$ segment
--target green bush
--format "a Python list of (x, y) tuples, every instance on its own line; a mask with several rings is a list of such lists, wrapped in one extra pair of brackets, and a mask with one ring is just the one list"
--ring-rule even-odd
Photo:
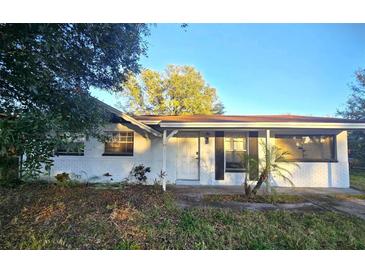
[(20, 183), (19, 174), (19, 162), (18, 157), (0, 156), (0, 185), (15, 185)]
[(151, 172), (151, 168), (150, 167), (146, 167), (142, 164), (136, 166), (134, 166), (131, 171), (130, 174), (135, 180), (137, 184), (145, 184), (147, 180), (147, 173)]
[(69, 173), (63, 172), (64, 173), (60, 173), (55, 176), (56, 181), (57, 185), (65, 187), (68, 187), (76, 184), (76, 182), (72, 180)]

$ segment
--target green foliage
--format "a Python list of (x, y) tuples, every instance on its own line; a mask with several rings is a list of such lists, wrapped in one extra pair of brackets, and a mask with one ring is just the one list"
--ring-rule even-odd
[(350, 183), (351, 187), (364, 191), (365, 191), (365, 170), (355, 169), (350, 169)]
[(58, 182), (63, 183), (64, 183), (71, 180), (70, 175), (68, 173), (64, 172), (62, 173), (60, 173), (55, 176), (55, 178)]
[(284, 211), (234, 211), (216, 208), (198, 208), (182, 209), (177, 208), (164, 212), (165, 219), (159, 218), (162, 208), (158, 211), (150, 211), (149, 215), (145, 214), (148, 234), (146, 243), (149, 249), (361, 249), (365, 247), (365, 233), (359, 228), (365, 226), (365, 222), (357, 218), (352, 218), (342, 214), (331, 212), (311, 212), (303, 213)]
[(143, 70), (139, 76), (131, 74), (126, 82), (122, 84), (123, 90), (122, 94), (127, 97), (123, 101), (118, 103), (128, 112), (134, 114), (178, 115), (195, 114), (222, 114), (224, 111), (224, 107), (217, 97), (216, 90), (208, 85), (201, 74), (193, 67), (189, 66), (181, 66), (169, 65), (164, 73), (161, 73), (148, 69)]
[(271, 176), (282, 180), (292, 186), (295, 186), (291, 179), (292, 175), (292, 168), (297, 168), (300, 166), (296, 163), (287, 160), (290, 153), (282, 150), (274, 145), (270, 145), (267, 149), (265, 141), (259, 144), (264, 152), (264, 161), (259, 161), (259, 171), (260, 175), (257, 182), (255, 186), (252, 190), (247, 187), (245, 183), (245, 190), (248, 195), (252, 194), (256, 194), (259, 189), (261, 188), (262, 184), (266, 184), (267, 189), (270, 189), (270, 182)]
[(75, 175), (76, 174), (71, 174), (64, 172), (62, 173), (60, 173), (55, 176), (57, 186), (66, 187), (76, 186), (79, 185), (79, 176)]
[[(357, 120), (365, 120), (365, 70), (360, 70), (355, 73), (356, 81), (355, 83), (351, 85), (352, 93), (348, 99), (344, 108), (344, 109), (337, 111), (337, 114), (345, 118)], [(365, 131), (350, 131), (348, 137), (348, 143), (350, 155), (351, 158), (357, 160), (359, 165), (365, 166)]]
[(128, 240), (122, 240), (121, 242), (117, 244), (116, 249), (121, 250), (139, 250), (141, 249), (140, 246), (132, 241)]
[(150, 167), (146, 167), (142, 164), (141, 164), (133, 167), (130, 173), (131, 176), (135, 179), (138, 184), (145, 184), (147, 180), (147, 173), (149, 173), (151, 172), (151, 168)]
[(157, 186), (162, 185), (164, 180), (166, 179), (167, 173), (161, 170), (158, 174), (157, 178), (154, 179), (154, 182), (153, 182), (155, 186)]
[(281, 149), (274, 145), (271, 145), (268, 150), (265, 150), (265, 162), (261, 163), (261, 173), (271, 174), (276, 177), (283, 180), (292, 186), (295, 186), (291, 179), (292, 175), (292, 171), (291, 168), (297, 168), (300, 166), (295, 162), (289, 161), (287, 160), (290, 153)]
[(0, 154), (0, 185), (5, 185), (12, 186), (20, 183), (20, 181), (18, 177), (19, 169), (19, 163), (18, 165), (19, 160), (18, 157), (10, 156), (1, 156)]
[(0, 24), (0, 127), (0, 134), (1, 154), (8, 154), (25, 155), (23, 175), (33, 177), (38, 175), (43, 165), (49, 166), (53, 163), (49, 159), (53, 154), (54, 148), (65, 141), (65, 137), (61, 133), (66, 132), (75, 137), (81, 135), (101, 138), (99, 128), (109, 117), (89, 93), (90, 87), (94, 87), (116, 91), (120, 88), (120, 83), (124, 81), (130, 73), (137, 73), (140, 68), (138, 61), (140, 56), (145, 54), (146, 46), (144, 39), (149, 30), (146, 24), (74, 24)]

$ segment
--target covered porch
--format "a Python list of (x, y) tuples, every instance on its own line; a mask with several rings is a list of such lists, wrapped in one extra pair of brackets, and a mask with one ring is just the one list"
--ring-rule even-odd
[[(294, 156), (292, 160), (298, 164), (299, 168), (293, 171), (293, 181), (296, 187), (320, 187), (349, 188), (349, 180), (347, 146), (347, 131), (341, 129), (305, 128), (296, 127), (290, 128), (278, 127), (264, 128), (254, 127), (223, 127), (217, 128), (195, 127), (176, 127), (163, 129), (162, 145), (162, 171), (167, 175), (163, 181), (163, 187), (165, 191), (167, 182), (178, 185), (213, 186), (241, 186), (247, 176), (249, 181), (257, 180), (259, 165), (254, 171), (247, 166), (239, 166), (236, 160), (240, 154), (246, 154), (257, 159), (258, 164), (265, 164), (265, 158), (271, 146), (285, 146)], [(290, 186), (285, 182), (278, 180), (273, 175), (271, 181), (274, 186), (286, 187)]]

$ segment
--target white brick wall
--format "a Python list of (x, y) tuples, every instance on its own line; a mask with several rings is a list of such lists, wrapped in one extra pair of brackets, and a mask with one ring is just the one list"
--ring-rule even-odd
[[(58, 173), (65, 172), (76, 174), (84, 178), (99, 177), (94, 181), (120, 181), (126, 178), (134, 165), (142, 164), (151, 167), (151, 172), (148, 176), (150, 182), (157, 177), (162, 168), (162, 139), (154, 137), (148, 136), (139, 129), (133, 128), (135, 131), (134, 156), (102, 156), (104, 149), (104, 144), (94, 139), (88, 140), (85, 145), (85, 152), (84, 156), (62, 156), (54, 157), (54, 165), (51, 171), (51, 177)], [(341, 187), (345, 188), (349, 187), (349, 175), (347, 149), (347, 131), (328, 131), (320, 131), (324, 133), (337, 134), (337, 152), (338, 162), (332, 163), (299, 163), (300, 168), (293, 169), (293, 181), (296, 187)], [(207, 132), (201, 132), (200, 137), (200, 182), (190, 182), (205, 185), (239, 185), (243, 183), (244, 177), (244, 173), (225, 173), (225, 180), (215, 181), (215, 173), (214, 132), (208, 132), (209, 136), (209, 141), (206, 145), (204, 139)], [(167, 147), (167, 175), (170, 182), (175, 183), (176, 177), (177, 165), (177, 137), (172, 137), (169, 141)], [(124, 125), (118, 124), (109, 124), (106, 129), (109, 130), (132, 130)], [(284, 182), (273, 178), (273, 184), (280, 186), (289, 186)], [(262, 131), (259, 136), (259, 143), (264, 141), (264, 132)], [(318, 131), (310, 131), (306, 130), (305, 133), (321, 133)], [(259, 150), (259, 157), (263, 159), (263, 152)], [(111, 173), (111, 177), (102, 176), (106, 173)], [(272, 130), (272, 137), (276, 132)], [(280, 131), (280, 133), (289, 133), (284, 131)], [(275, 142), (273, 137), (270, 142)]]

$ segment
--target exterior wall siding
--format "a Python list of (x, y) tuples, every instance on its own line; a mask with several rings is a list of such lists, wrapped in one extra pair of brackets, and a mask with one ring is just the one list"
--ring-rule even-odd
[[(54, 157), (54, 165), (51, 170), (50, 178), (59, 173), (66, 172), (77, 175), (86, 180), (91, 178), (95, 181), (112, 182), (116, 182), (121, 181), (128, 177), (130, 171), (134, 165), (142, 164), (151, 167), (151, 173), (148, 174), (148, 180), (151, 184), (155, 178), (157, 178), (162, 168), (162, 138), (148, 136), (140, 130), (133, 128), (129, 125), (111, 124), (107, 126), (106, 130), (134, 131), (134, 156), (101, 156), (104, 152), (104, 144), (92, 138), (86, 141), (84, 156), (58, 156)], [(347, 148), (347, 131), (331, 132), (337, 134), (337, 162), (329, 163), (299, 163), (300, 168), (296, 168), (292, 170), (293, 175), (292, 179), (296, 187), (338, 187), (345, 188), (349, 187), (349, 170)], [(200, 176), (200, 181), (176, 181), (177, 169), (179, 168), (177, 160), (177, 141), (178, 135), (169, 139), (167, 146), (167, 177), (168, 183), (177, 184), (223, 185), (241, 185), (244, 181), (245, 173), (229, 173), (225, 172), (223, 180), (215, 180), (215, 136), (214, 131), (201, 131), (199, 139), (200, 145), (200, 158), (199, 162)], [(260, 161), (264, 161), (264, 155), (261, 143), (265, 141), (265, 131), (259, 131), (259, 157)], [(273, 175), (272, 181), (273, 185), (282, 186), (290, 186)], [(272, 131), (270, 142), (274, 144), (275, 142), (274, 136), (276, 132)], [(102, 175), (106, 173), (113, 175), (109, 177)], [(324, 132), (316, 130), (316, 134)], [(301, 132), (311, 133), (307, 130)], [(208, 137), (208, 143), (204, 142)], [(294, 133), (291, 129), (290, 133)]]
[[(133, 156), (103, 156), (104, 150), (104, 144), (93, 138), (91, 138), (85, 142), (84, 156), (69, 156), (63, 155), (53, 157), (54, 165), (51, 170), (51, 179), (58, 173), (66, 172), (72, 175), (80, 176), (84, 180), (88, 180), (106, 182), (112, 182), (121, 181), (128, 177), (129, 173), (134, 165), (143, 164), (146, 166), (150, 166), (152, 157), (151, 148), (152, 141), (149, 137), (144, 136), (142, 132), (134, 131), (134, 154)], [(108, 131), (133, 131), (133, 130), (126, 126), (121, 124), (110, 124), (104, 129)], [(113, 176), (102, 176), (107, 173), (111, 174)], [(151, 177), (151, 173), (147, 175)]]

